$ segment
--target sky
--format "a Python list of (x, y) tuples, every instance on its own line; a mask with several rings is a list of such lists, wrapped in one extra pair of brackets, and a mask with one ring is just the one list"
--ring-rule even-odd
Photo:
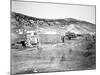
[(86, 21), (90, 22), (94, 24), (95, 24), (95, 6), (88, 6), (78, 5), (64, 4), (45, 3), (32, 2), (26, 1), (12, 1), (11, 11), (24, 14), (30, 16), (39, 18), (52, 19), (60, 19), (69, 18), (73, 18)]

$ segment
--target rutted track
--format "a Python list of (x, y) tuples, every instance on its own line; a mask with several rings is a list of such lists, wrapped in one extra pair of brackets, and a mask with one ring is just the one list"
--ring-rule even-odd
[(44, 72), (59, 71), (72, 70), (80, 70), (91, 69), (95, 69), (95, 49), (92, 49), (89, 53), (91, 54), (88, 56), (83, 55), (88, 51), (83, 49), (85, 48), (81, 48), (85, 45), (85, 42), (80, 42), (80, 43), (76, 41), (72, 40), (74, 41), (68, 41), (68, 43), (62, 43), (53, 45), (47, 44), (49, 45), (41, 45), (41, 47), (39, 48), (31, 48), (24, 50), (20, 51), (16, 50), (12, 50), (12, 71), (13, 73), (11, 74), (20, 74), (27, 73)]

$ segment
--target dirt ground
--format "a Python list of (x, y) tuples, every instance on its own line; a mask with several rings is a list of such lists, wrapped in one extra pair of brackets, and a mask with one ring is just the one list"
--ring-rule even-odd
[(65, 43), (53, 44), (43, 44), (38, 48), (30, 48), (22, 50), (14, 49), (11, 50), (11, 70), (12, 74), (25, 74), (41, 72), (50, 72), (61, 71), (78, 70), (82, 70), (95, 69), (96, 67), (96, 62), (95, 64), (96, 58), (95, 59), (96, 55), (95, 56), (96, 51), (95, 49), (87, 50), (86, 48), (86, 44), (87, 46), (86, 42), (82, 41), (72, 40), (69, 41)]

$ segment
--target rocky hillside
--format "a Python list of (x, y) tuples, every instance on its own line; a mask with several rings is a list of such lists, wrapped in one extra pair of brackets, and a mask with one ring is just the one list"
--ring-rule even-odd
[(88, 22), (75, 19), (71, 18), (59, 19), (46, 19), (38, 18), (27, 16), (26, 15), (14, 12), (12, 12), (11, 15), (11, 28), (15, 29), (24, 28), (33, 28), (31, 29), (36, 30), (38, 26), (38, 29), (39, 27), (41, 31), (41, 29), (45, 29), (49, 28), (63, 32), (73, 32), (77, 34), (88, 34), (86, 33), (94, 34), (96, 30), (96, 25), (93, 24)]

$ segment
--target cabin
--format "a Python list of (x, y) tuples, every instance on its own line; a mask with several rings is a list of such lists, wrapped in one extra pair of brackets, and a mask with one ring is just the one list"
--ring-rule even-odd
[(71, 40), (76, 39), (77, 35), (73, 33), (69, 32), (66, 32), (64, 36), (62, 36), (61, 40), (62, 38), (62, 43), (64, 43), (68, 41), (66, 40)]
[(33, 46), (38, 44), (39, 41), (37, 40), (39, 39), (38, 36), (37, 32), (32, 30), (28, 30), (26, 33), (26, 43), (28, 47), (33, 47)]

